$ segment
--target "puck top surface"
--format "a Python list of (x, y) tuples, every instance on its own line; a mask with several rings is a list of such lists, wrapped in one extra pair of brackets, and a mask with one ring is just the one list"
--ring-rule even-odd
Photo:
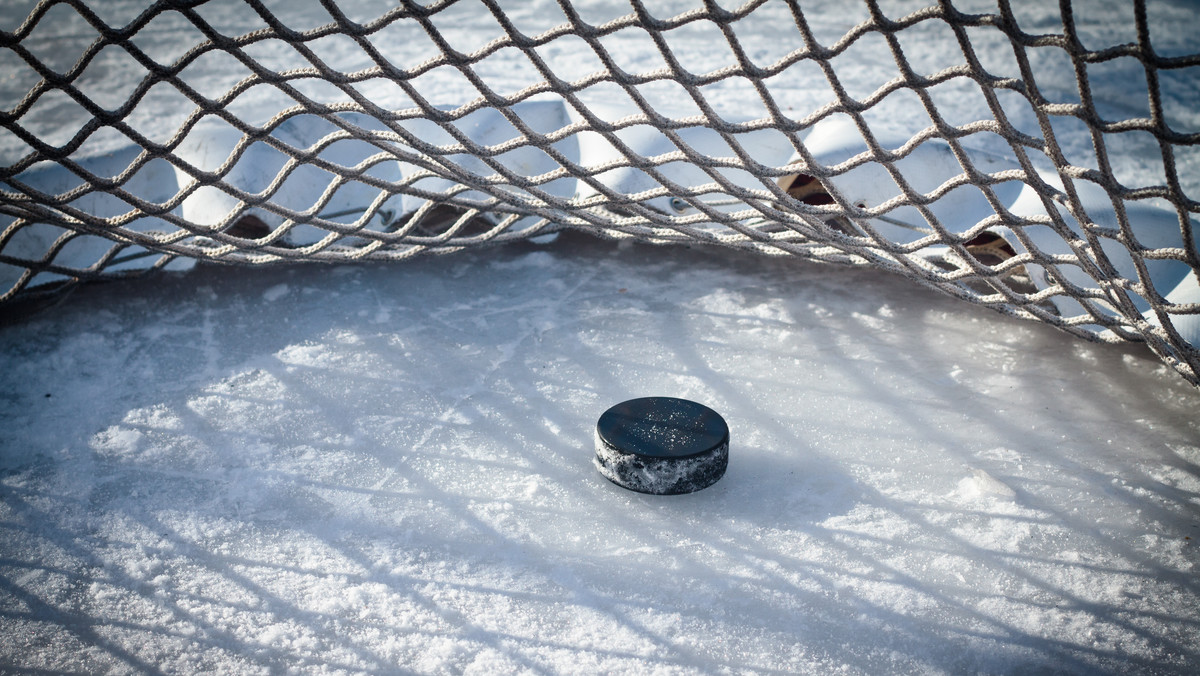
[(614, 406), (601, 415), (597, 424), (597, 432), (601, 440), (613, 448), (636, 455), (657, 458), (683, 458), (706, 453), (729, 441), (729, 430), (725, 420), (712, 409), (692, 401), (668, 397), (649, 397), (627, 401)]

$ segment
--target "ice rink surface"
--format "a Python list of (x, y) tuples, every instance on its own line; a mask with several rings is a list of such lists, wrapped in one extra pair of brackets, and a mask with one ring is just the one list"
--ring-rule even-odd
[[(256, 270), (202, 265), (188, 272), (79, 289), (61, 305), (0, 332), (0, 669), (16, 672), (433, 673), (1194, 673), (1200, 666), (1200, 429), (1198, 392), (1141, 346), (1097, 345), (942, 296), (887, 274), (698, 247), (619, 244), (569, 232), (551, 243), (487, 248), (393, 265), (295, 266)], [(626, 492), (602, 479), (591, 464), (594, 421), (611, 404), (647, 394), (693, 398), (721, 412), (731, 426), (730, 470), (717, 485), (690, 496), (658, 497)], [(1077, 12), (1096, 40), (1125, 40), (1122, 3), (1078, 3)], [(1200, 51), (1172, 12), (1187, 5), (1155, 2), (1164, 53)], [(1194, 86), (1170, 89), (1180, 128), (1195, 130)], [(1121, 171), (1154, 183), (1153, 156), (1131, 151)], [(843, 11), (820, 24), (834, 39), (862, 19)], [(235, 34), (236, 3), (204, 5)], [(7, 2), (4, 29), (11, 30), (28, 9)], [(794, 105), (811, 106), (824, 95), (797, 86)], [(1027, 21), (1052, 31), (1058, 18), (1032, 14)], [(447, 84), (447, 103), (474, 97)], [(870, 91), (870, 53), (858, 84)]]

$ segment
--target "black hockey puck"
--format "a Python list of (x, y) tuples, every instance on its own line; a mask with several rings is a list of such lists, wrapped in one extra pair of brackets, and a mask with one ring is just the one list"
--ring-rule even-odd
[(729, 429), (724, 419), (712, 409), (692, 401), (668, 397), (647, 397), (623, 402), (607, 410), (597, 421), (595, 440), (596, 450), (594, 461), (602, 476), (621, 487), (638, 492), (661, 495), (691, 493), (710, 486), (724, 475), (728, 463)]

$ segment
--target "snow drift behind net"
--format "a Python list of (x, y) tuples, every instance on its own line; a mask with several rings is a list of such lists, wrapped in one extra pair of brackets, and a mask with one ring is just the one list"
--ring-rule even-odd
[[(577, 229), (607, 237), (662, 242), (692, 241), (835, 263), (879, 267), (1000, 312), (1048, 323), (1089, 340), (1142, 340), (1188, 380), (1200, 385), (1200, 262), (1193, 233), (1195, 179), (1178, 168), (1195, 160), (1200, 133), (1183, 129), (1167, 108), (1194, 100), (1200, 54), (1156, 54), (1144, 2), (1132, 7), (1129, 43), (1084, 46), (1071, 2), (1062, 0), (1058, 25), (1025, 28), (1006, 0), (982, 14), (962, 12), (951, 2), (890, 15), (875, 2), (830, 14), (795, 2), (751, 2), (731, 11), (712, 3), (667, 15), (636, 0), (618, 16), (594, 18), (594, 3), (531, 3), (522, 12), (494, 1), (380, 4), (370, 16), (349, 16), (333, 2), (277, 13), (257, 0), (219, 4), (161, 1), (123, 17), (102, 16), (82, 0), (44, 0), (0, 37), (3, 62), (12, 68), (2, 120), (0, 312), (11, 318), (52, 301), (80, 281), (128, 277), (207, 262), (253, 265), (298, 261), (395, 260)], [(1102, 98), (1105, 67), (1120, 66), (1122, 96)]]

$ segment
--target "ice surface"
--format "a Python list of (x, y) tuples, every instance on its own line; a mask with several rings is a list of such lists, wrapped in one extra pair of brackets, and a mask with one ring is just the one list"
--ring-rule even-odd
[[(697, 248), (615, 244), (569, 233), (545, 245), (524, 244), (382, 266), (298, 266), (261, 270), (205, 266), (144, 281), (81, 288), (53, 311), (0, 331), (0, 669), (82, 672), (749, 673), (1194, 673), (1200, 663), (1200, 602), (1196, 542), (1200, 535), (1200, 433), (1196, 391), (1141, 347), (1095, 345), (937, 295), (887, 274)], [(605, 481), (591, 466), (594, 420), (616, 402), (647, 394), (691, 398), (719, 411), (731, 425), (730, 468), (720, 483), (693, 495), (665, 497), (634, 494)], [(1122, 4), (1078, 4), (1085, 41), (1113, 29)], [(818, 37), (831, 43), (862, 18), (852, 9), (813, 14)], [(231, 35), (254, 29), (233, 20), (241, 5), (213, 2), (198, 9)], [(1043, 10), (1021, 7), (1017, 17), (1030, 32), (1056, 29)], [(553, 8), (516, 9), (517, 22), (558, 24)], [(295, 3), (295, 29), (323, 23), (315, 4)], [(1163, 20), (1165, 54), (1196, 37)], [(489, 16), (478, 12), (452, 39), (479, 39)], [(595, 23), (626, 11), (588, 2), (583, 17)], [(808, 107), (829, 93), (797, 85), (794, 105)], [(782, 37), (756, 43), (763, 59), (778, 58)], [(168, 50), (177, 26), (145, 37)], [(872, 85), (866, 43), (861, 86)], [(450, 87), (443, 103), (471, 97)]]
[[(148, 283), (83, 288), (56, 311), (0, 333), (3, 373), (3, 654), (14, 664), (64, 670), (344, 670), (620, 672), (756, 671), (949, 672), (1180, 670), (1196, 665), (1200, 457), (1193, 389), (1139, 347), (1098, 346), (926, 292), (887, 275), (694, 249), (609, 244), (575, 235), (544, 247), (516, 246), (390, 266), (298, 267), (260, 271), (204, 267)], [(594, 420), (612, 403), (654, 393), (703, 401), (725, 415), (733, 431), (728, 473), (719, 483), (696, 494), (666, 498), (623, 492), (592, 468)]]

